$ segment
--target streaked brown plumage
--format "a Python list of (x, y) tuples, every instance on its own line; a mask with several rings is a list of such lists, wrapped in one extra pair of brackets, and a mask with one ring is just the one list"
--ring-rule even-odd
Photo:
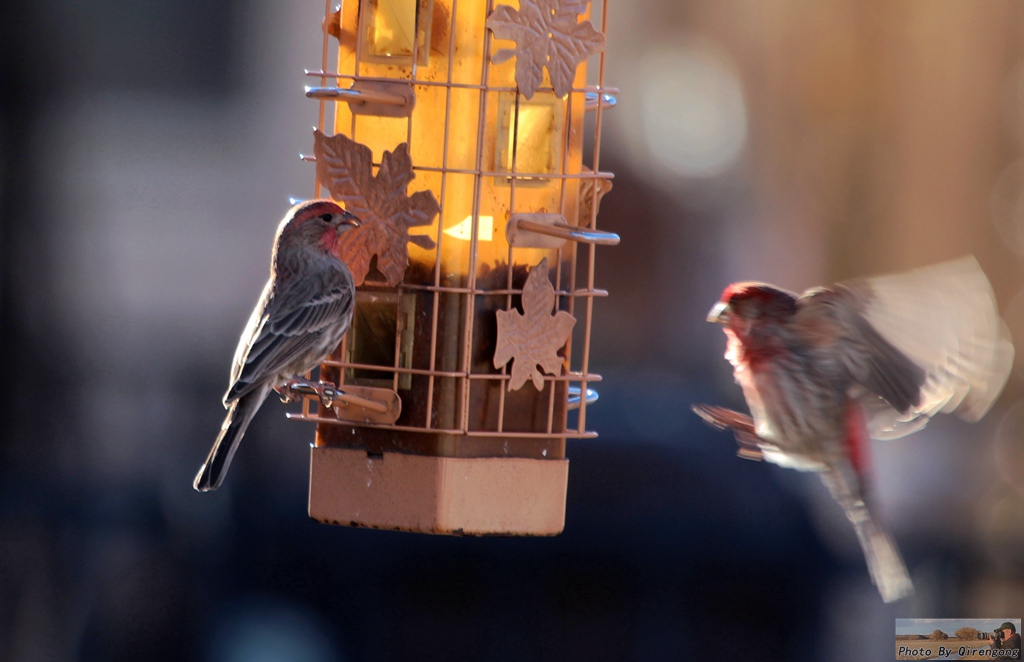
[(357, 218), (329, 200), (314, 200), (295, 205), (286, 215), (278, 227), (273, 250), (270, 277), (241, 337), (233, 362), (230, 386), (223, 400), (228, 413), (208, 457), (195, 478), (194, 486), (197, 491), (209, 491), (219, 487), (248, 424), (270, 393), (317, 366), (340, 342), (350, 324), (353, 311), (354, 287), (351, 274), (334, 250), (338, 235), (360, 224)]
[(896, 438), (920, 429), (934, 413), (955, 411), (967, 420), (977, 420), (989, 409), (1008, 378), (1014, 352), (1005, 326), (998, 314), (989, 282), (972, 256), (902, 274), (878, 277), (809, 290), (801, 296), (761, 283), (737, 283), (727, 288), (707, 319), (722, 324), (728, 340), (727, 355), (751, 412), (751, 417), (700, 404), (693, 409), (710, 424), (734, 430), (745, 457), (758, 456), (782, 466), (817, 471), (856, 529), (873, 580), (887, 603), (912, 593), (912, 585), (895, 543), (874, 521), (866, 505), (863, 484), (868, 438)]

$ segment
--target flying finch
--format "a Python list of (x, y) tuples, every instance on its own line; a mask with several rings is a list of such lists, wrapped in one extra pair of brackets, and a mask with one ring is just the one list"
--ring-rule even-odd
[(817, 471), (855, 529), (872, 578), (886, 603), (912, 593), (911, 581), (895, 544), (873, 519), (865, 502), (866, 456), (870, 437), (889, 440), (921, 429), (934, 413), (955, 411), (965, 420), (976, 421), (988, 410), (1008, 378), (1014, 352), (1004, 325), (998, 316), (990, 284), (974, 258), (968, 257), (900, 274), (865, 279), (810, 290), (799, 296), (767, 284), (747, 282), (729, 285), (707, 319), (722, 325), (727, 338), (727, 354), (752, 416), (700, 404), (693, 409), (711, 424), (733, 430), (741, 447), (740, 456), (761, 458), (786, 467)]
[(295, 205), (285, 216), (278, 228), (273, 249), (270, 277), (241, 337), (233, 361), (230, 386), (222, 400), (228, 412), (208, 457), (195, 478), (194, 489), (207, 492), (219, 487), (248, 425), (271, 391), (283, 389), (288, 383), (314, 368), (337, 347), (348, 328), (353, 315), (354, 283), (349, 270), (335, 252), (335, 243), (342, 233), (361, 224), (357, 218), (329, 200), (312, 200)]

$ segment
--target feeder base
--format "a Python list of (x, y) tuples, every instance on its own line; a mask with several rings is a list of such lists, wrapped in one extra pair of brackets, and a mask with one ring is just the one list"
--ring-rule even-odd
[(547, 536), (559, 534), (564, 528), (568, 459), (544, 460), (508, 457), (468, 458), (439, 457), (385, 452), (382, 457), (370, 457), (364, 450), (313, 446), (311, 452), (309, 516), (320, 523), (452, 535), (514, 535)]

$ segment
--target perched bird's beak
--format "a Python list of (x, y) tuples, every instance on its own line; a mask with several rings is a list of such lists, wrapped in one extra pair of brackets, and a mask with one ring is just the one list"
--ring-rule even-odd
[(713, 323), (723, 324), (727, 323), (729, 316), (728, 304), (724, 301), (720, 301), (708, 312), (707, 321)]
[(336, 233), (340, 236), (341, 232), (346, 228), (355, 228), (361, 226), (361, 221), (354, 215), (346, 211), (337, 226)]

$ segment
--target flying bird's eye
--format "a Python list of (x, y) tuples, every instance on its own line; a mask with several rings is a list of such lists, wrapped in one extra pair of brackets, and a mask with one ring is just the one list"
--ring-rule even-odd
[(332, 215), (327, 213), (320, 215), (320, 219), (326, 223), (330, 223), (332, 219)]

